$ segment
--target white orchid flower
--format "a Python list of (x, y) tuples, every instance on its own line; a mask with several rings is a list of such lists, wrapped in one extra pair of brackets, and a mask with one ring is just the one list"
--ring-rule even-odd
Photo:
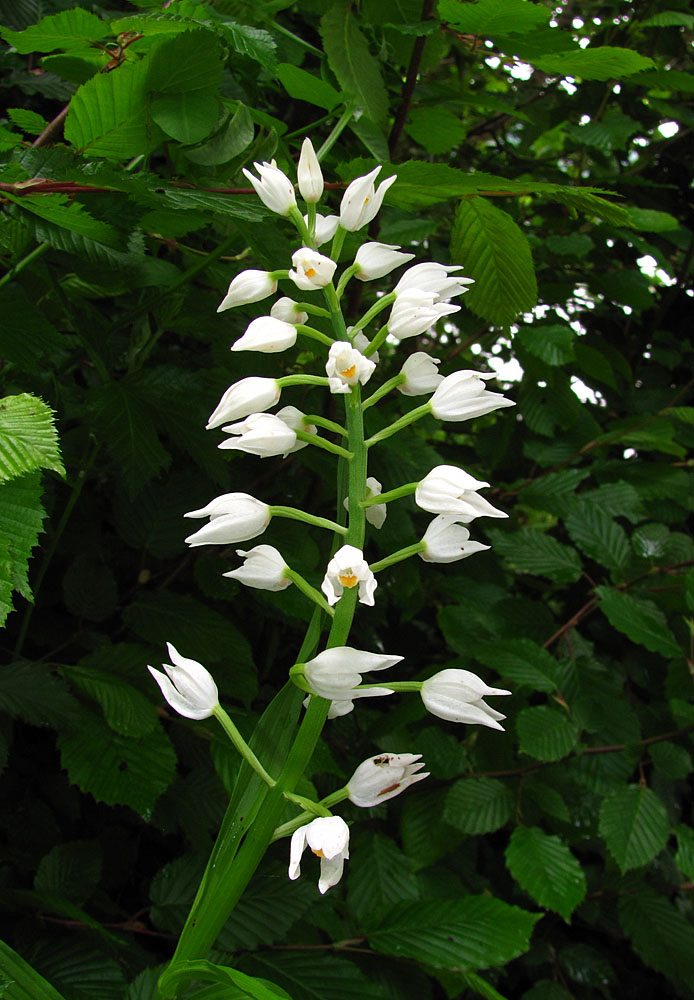
[(437, 365), (441, 363), (439, 359), (431, 357), (424, 352), (414, 352), (405, 362), (400, 371), (400, 375), (404, 376), (406, 381), (397, 387), (401, 393), (410, 396), (422, 395), (432, 393), (443, 380), (443, 376), (439, 373)]
[(314, 203), (319, 201), (322, 196), (324, 187), (323, 177), (319, 162), (310, 139), (306, 137), (303, 142), (297, 172), (298, 186), (302, 197), (306, 203)]
[(383, 693), (392, 693), (388, 688), (367, 688), (363, 690), (356, 690), (362, 682), (362, 673), (387, 669), (400, 661), (404, 658), (396, 655), (372, 653), (347, 646), (339, 646), (326, 649), (302, 665), (304, 676), (314, 694), (332, 701), (350, 701), (358, 697), (379, 696)]
[(263, 299), (277, 291), (278, 283), (269, 272), (251, 269), (243, 271), (234, 277), (229, 285), (227, 293), (217, 309), (218, 313), (237, 306), (252, 303)]
[(148, 669), (158, 684), (165, 699), (174, 710), (185, 717), (198, 720), (212, 716), (219, 703), (217, 686), (209, 672), (198, 662), (180, 655), (171, 643), (166, 644), (172, 664), (162, 663), (164, 673), (148, 665)]
[(358, 269), (355, 276), (358, 280), (367, 281), (382, 278), (400, 265), (414, 258), (414, 254), (400, 252), (400, 247), (396, 245), (390, 245), (377, 242), (367, 242), (361, 246), (357, 252), (354, 262)]
[(221, 575), (238, 581), (249, 587), (276, 592), (286, 589), (293, 582), (284, 574), (288, 566), (277, 549), (269, 545), (261, 544), (250, 550), (236, 550), (236, 554), (244, 559), (243, 565), (236, 569)]
[(277, 167), (273, 159), (271, 162), (253, 163), (260, 177), (255, 177), (248, 169), (244, 168), (243, 173), (251, 183), (262, 202), (272, 211), (282, 216), (287, 216), (293, 206), (296, 206), (296, 198), (293, 185), (289, 178)]
[(511, 691), (489, 687), (475, 674), (466, 670), (451, 668), (441, 671), (423, 682), (420, 693), (424, 704), (428, 711), (438, 717), (449, 721), (484, 725), (503, 732), (503, 727), (498, 723), (506, 717), (487, 706), (482, 698), (489, 696), (509, 696)]
[(437, 302), (434, 293), (426, 292), (415, 289), (409, 289), (397, 297), (390, 314), (387, 325), (389, 333), (397, 339), (401, 340), (422, 334), (444, 316), (458, 312), (461, 307), (445, 302)]
[(373, 573), (364, 559), (362, 550), (350, 545), (344, 545), (338, 550), (330, 561), (321, 587), (330, 605), (336, 604), (341, 597), (345, 588), (350, 589), (358, 586), (359, 601), (372, 607), (374, 603), (374, 592), (377, 586), (377, 582)]
[(376, 366), (374, 362), (367, 358), (348, 341), (337, 341), (332, 344), (329, 350), (329, 356), (326, 365), (326, 372), (329, 379), (330, 392), (342, 394), (351, 392), (351, 387), (359, 383), (364, 384), (369, 380)]
[(421, 480), (415, 492), (415, 501), (419, 507), (434, 514), (454, 515), (457, 521), (466, 524), (480, 516), (507, 517), (506, 513), (494, 507), (476, 492), (481, 488), (488, 487), (489, 483), (479, 481), (461, 469), (447, 464), (436, 467)]
[(304, 247), (296, 251), (292, 256), (293, 269), (289, 270), (289, 278), (302, 290), (310, 291), (324, 287), (331, 282), (337, 265), (336, 262), (312, 249)]
[(236, 352), (248, 350), (257, 351), (264, 353), (276, 353), (281, 352), (291, 347), (296, 343), (297, 333), (295, 326), (280, 319), (270, 316), (263, 316), (255, 319), (250, 323), (242, 337), (231, 346), (231, 351)]
[(301, 325), (305, 324), (308, 320), (308, 313), (299, 309), (297, 303), (289, 297), (282, 297), (274, 303), (270, 311), (271, 317), (278, 319), (290, 324)]
[(418, 554), (423, 560), (438, 563), (448, 563), (460, 560), (478, 552), (486, 550), (491, 547), (475, 541), (470, 541), (470, 531), (459, 523), (458, 515), (449, 515), (441, 514), (431, 522), (422, 539), (426, 549)]
[(513, 401), (500, 394), (487, 391), (483, 380), (496, 377), (494, 373), (480, 373), (469, 370), (462, 370), (445, 377), (434, 393), (430, 401), (433, 415), (438, 419), (450, 421), (459, 421), (484, 415), (497, 409), (515, 405)]
[(421, 755), (383, 753), (370, 758), (360, 764), (345, 787), (349, 793), (348, 798), (355, 805), (365, 808), (376, 806), (399, 794), (411, 785), (428, 777), (428, 772), (420, 773), (425, 764), (421, 760)]
[(217, 407), (211, 415), (205, 429), (212, 429), (230, 420), (237, 420), (246, 416), (253, 412), (261, 412), (268, 409), (280, 400), (281, 387), (275, 379), (251, 376), (236, 382), (225, 391)]
[(268, 505), (245, 493), (236, 493), (223, 494), (213, 500), (203, 508), (186, 513), (185, 517), (194, 518), (210, 517), (210, 522), (194, 533), (184, 540), (192, 547), (208, 544), (232, 544), (245, 541), (259, 535), (268, 527), (272, 514)]
[(300, 875), (300, 864), (303, 853), (307, 845), (313, 853), (321, 859), (318, 888), (321, 894), (339, 882), (343, 873), (344, 863), (349, 857), (349, 827), (339, 816), (330, 817), (318, 817), (308, 824), (297, 829), (292, 836), (290, 844), (290, 861), (288, 873), (290, 879), (295, 881)]
[(218, 447), (225, 450), (238, 450), (261, 457), (285, 456), (291, 452), (297, 443), (296, 432), (277, 416), (265, 413), (252, 413), (245, 420), (221, 427), (225, 433), (236, 435), (233, 439), (221, 442)]
[(380, 164), (368, 174), (357, 178), (349, 184), (342, 198), (340, 209), (340, 224), (343, 229), (350, 231), (356, 231), (371, 222), (380, 209), (386, 192), (396, 179), (396, 175), (391, 176), (381, 183), (376, 191), (373, 183), (381, 169)]

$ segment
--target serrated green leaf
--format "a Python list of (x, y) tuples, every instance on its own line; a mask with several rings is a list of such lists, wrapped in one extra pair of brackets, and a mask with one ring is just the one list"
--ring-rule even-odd
[(236, 111), (219, 134), (213, 136), (208, 142), (194, 149), (186, 150), (185, 154), (192, 162), (204, 165), (217, 165), (227, 163), (236, 156), (243, 152), (253, 141), (255, 131), (252, 117), (245, 105), (240, 102)]
[(670, 980), (689, 988), (694, 978), (694, 929), (686, 916), (671, 903), (666, 895), (642, 883), (620, 896), (618, 902), (619, 919), (624, 931), (630, 939), (635, 950), (645, 963), (663, 974)]
[(464, 265), (466, 274), (475, 280), (464, 302), (473, 312), (491, 323), (502, 325), (510, 324), (520, 312), (530, 311), (537, 301), (537, 288), (531, 254), (526, 238), (510, 216), (483, 198), (477, 197), (460, 202), (457, 208), (451, 238), (451, 261)]
[(353, 14), (350, 3), (339, 0), (321, 17), (320, 28), (328, 61), (342, 88), (354, 96), (360, 106), (372, 121), (378, 124), (385, 122), (388, 111), (388, 98), (379, 65), (371, 53)]
[(0, 483), (42, 468), (54, 470), (64, 477), (65, 472), (61, 457), (53, 412), (49, 406), (37, 397), (25, 393), (0, 399)]
[(561, 711), (550, 706), (535, 706), (521, 710), (516, 718), (516, 730), (518, 737), (520, 750), (539, 760), (548, 761), (558, 760), (567, 755), (576, 746), (578, 738), (578, 729)]
[(505, 853), (507, 865), (514, 879), (539, 905), (557, 912), (567, 921), (576, 907), (582, 902), (586, 892), (586, 878), (579, 862), (559, 837), (549, 835), (537, 827), (518, 826), (513, 833)]
[(7, 110), (7, 115), (14, 124), (23, 131), (31, 135), (38, 135), (44, 130), (48, 123), (40, 114), (30, 110), (19, 108), (11, 108)]
[(328, 83), (295, 65), (281, 62), (276, 70), (280, 81), (287, 92), (292, 99), (302, 100), (330, 111), (340, 103), (342, 99), (340, 94)]
[(69, 999), (79, 1000), (95, 998), (99, 1000), (121, 1000), (125, 984), (123, 972), (116, 958), (104, 954), (103, 950), (85, 941), (80, 942), (80, 949), (75, 949), (73, 944), (69, 942), (48, 941), (44, 940), (35, 942), (32, 957), (51, 981), (56, 983)]
[(26, 961), (4, 942), (0, 940), (0, 969), (12, 991), (4, 993), (8, 1000), (66, 1000), (54, 987), (29, 965)]
[(665, 806), (651, 789), (637, 785), (628, 785), (604, 799), (600, 810), (599, 830), (622, 873), (645, 864), (664, 848), (669, 835), (669, 823)]
[(127, 805), (141, 813), (149, 812), (157, 799), (170, 785), (175, 776), (176, 754), (168, 738), (160, 726), (150, 733), (133, 739), (119, 735), (84, 711), (78, 726), (60, 734), (58, 740), (62, 765), (67, 771), (70, 782), (77, 785), (81, 790), (110, 805)]
[(664, 741), (649, 745), (649, 755), (656, 768), (668, 777), (676, 779), (685, 779), (692, 771), (692, 756), (685, 748), (668, 741)]
[(628, 212), (630, 223), (635, 229), (648, 232), (659, 232), (670, 231), (678, 228), (679, 224), (678, 220), (669, 213), (652, 209), (644, 209), (636, 207), (629, 207)]
[(418, 899), (419, 895), (418, 883), (407, 859), (392, 840), (378, 833), (357, 838), (352, 854), (359, 857), (359, 865), (350, 867), (348, 875), (348, 901), (360, 921), (368, 921), (368, 915), (383, 906), (406, 900)]
[(147, 88), (159, 95), (189, 94), (200, 91), (209, 92), (217, 88), (221, 79), (222, 65), (217, 38), (208, 30), (191, 30), (171, 38), (159, 39), (151, 51), (147, 63)]
[(539, 477), (534, 481), (523, 487), (520, 495), (523, 502), (537, 509), (561, 516), (567, 512), (571, 500), (581, 482), (587, 477), (588, 471), (579, 469), (565, 469), (558, 472), (551, 472), (547, 475)]
[(551, 235), (546, 238), (545, 244), (552, 253), (568, 256), (572, 256), (580, 258), (584, 257), (596, 246), (593, 240), (588, 234), (577, 232), (567, 235)]
[(578, 500), (571, 504), (570, 513), (565, 520), (565, 527), (573, 542), (590, 558), (611, 570), (621, 570), (627, 563), (630, 556), (628, 539), (623, 528), (596, 505)]
[(62, 667), (62, 674), (76, 687), (99, 703), (109, 726), (121, 735), (133, 738), (146, 735), (157, 727), (157, 716), (153, 705), (141, 692), (123, 680), (106, 672), (84, 666)]
[(34, 725), (50, 725), (54, 727), (68, 722), (74, 715), (77, 709), (77, 702), (70, 696), (64, 683), (56, 678), (43, 664), (23, 661), (7, 665), (0, 674), (0, 709), (12, 717), (17, 717)]
[(225, 21), (222, 26), (222, 31), (236, 52), (257, 62), (274, 75), (277, 69), (276, 42), (272, 35), (267, 31), (263, 29), (230, 21)]
[(100, 880), (102, 867), (102, 854), (100, 846), (96, 841), (80, 840), (58, 844), (46, 855), (41, 859), (34, 881), (34, 887), (37, 892), (58, 894), (75, 903), (82, 904), (89, 898)]
[(511, 817), (513, 810), (513, 798), (507, 786), (499, 780), (490, 778), (463, 778), (452, 785), (446, 796), (443, 815), (445, 821), (466, 834), (480, 834), (492, 832), (503, 826)]
[(490, 529), (488, 533), (492, 541), (495, 550), (520, 572), (532, 573), (548, 577), (556, 582), (573, 582), (580, 577), (582, 570), (581, 560), (575, 550), (558, 542), (555, 538), (540, 530), (529, 528), (524, 528), (517, 532), (511, 533)]
[(667, 551), (670, 540), (670, 532), (666, 525), (658, 522), (639, 526), (634, 532), (631, 539), (632, 546), (637, 555), (643, 558), (656, 559), (661, 558)]
[(79, 151), (94, 156), (117, 160), (150, 152), (163, 140), (164, 132), (148, 118), (148, 63), (146, 58), (136, 63), (125, 62), (116, 72), (96, 75), (81, 86), (71, 99), (64, 131), (66, 140)]
[(495, 34), (506, 35), (511, 32), (523, 34), (548, 23), (549, 12), (543, 7), (521, 0), (479, 0), (474, 4), (463, 4), (455, 0), (439, 0), (438, 7), (439, 18), (454, 24), (460, 32), (494, 38)]
[(653, 652), (657, 652), (666, 657), (678, 657), (681, 653), (681, 649), (667, 625), (665, 615), (652, 601), (630, 595), (606, 586), (598, 586), (595, 591), (600, 600), (600, 608), (612, 626), (629, 637), (632, 641), (642, 645)]
[(402, 903), (380, 913), (380, 929), (368, 933), (371, 947), (386, 954), (411, 958), (436, 967), (451, 968), (473, 971), (504, 964), (528, 950), (529, 936), (541, 914), (532, 914), (488, 896), (466, 896), (460, 899), (431, 902)]
[(99, 40), (110, 34), (109, 25), (94, 14), (77, 7), (47, 17), (19, 32), (4, 28), (1, 33), (5, 40), (22, 54), (30, 54), (36, 52), (49, 52), (58, 49), (70, 50), (84, 47), (85, 43)]
[(0, 627), (4, 624), (6, 617), (13, 608), (11, 597), (13, 590), (19, 591), (26, 600), (34, 600), (28, 578), (28, 567), (32, 551), (36, 545), (42, 529), (45, 512), (41, 502), (42, 490), (40, 473), (36, 472), (24, 475), (0, 485)]
[(463, 838), (461, 832), (442, 821), (432, 825), (431, 820), (432, 815), (442, 816), (445, 797), (445, 789), (429, 788), (405, 799), (402, 812), (401, 831), (403, 846), (412, 866), (415, 871), (429, 866), (456, 848)]
[(216, 126), (219, 116), (220, 105), (214, 90), (193, 90), (180, 93), (166, 93), (153, 99), (150, 108), (152, 119), (168, 136), (184, 144), (193, 144), (201, 141), (209, 135)]
[(104, 442), (107, 450), (120, 467), (131, 498), (163, 468), (169, 464), (170, 457), (161, 445), (154, 426), (148, 402), (134, 381), (123, 381), (103, 384), (92, 389), (88, 399), (96, 432)]
[(252, 222), (259, 222), (265, 219), (269, 213), (256, 197), (230, 195), (212, 192), (189, 190), (171, 187), (163, 187), (160, 192), (165, 207), (184, 210), (199, 209), (210, 211), (223, 216), (230, 216)]
[(676, 828), (675, 832), (677, 837), (677, 851), (675, 857), (675, 862), (684, 875), (686, 875), (690, 880), (694, 880), (694, 830), (689, 826), (681, 825)]
[(579, 143), (602, 150), (625, 149), (632, 136), (640, 132), (642, 127), (640, 123), (617, 109), (613, 108), (607, 111), (600, 119), (570, 128), (570, 133)]
[(541, 360), (550, 365), (555, 366), (564, 364), (574, 357), (573, 343), (576, 336), (570, 327), (557, 324), (544, 326), (540, 325), (520, 328), (516, 336), (522, 347)]
[(500, 674), (502, 678), (508, 678), (518, 685), (540, 691), (553, 692), (557, 689), (558, 664), (549, 652), (528, 638), (499, 639), (476, 648), (475, 654), (477, 659)]
[(78, 203), (69, 199), (67, 195), (55, 194), (44, 195), (39, 198), (18, 197), (8, 194), (7, 198), (26, 211), (38, 216), (44, 220), (78, 235), (114, 248), (118, 247), (122, 241), (114, 229), (105, 223), (95, 219)]
[[(29, 298), (21, 285), (9, 284), (0, 289), (0, 313), (4, 319), (0, 329), (0, 356), (24, 370), (33, 371), (38, 359), (49, 355), (53, 358), (64, 355), (67, 340), (44, 315)], [(32, 333), (31, 337), (27, 337), (26, 332), (29, 327)]]
[(664, 27), (681, 26), (690, 29), (694, 29), (694, 15), (682, 11), (674, 10), (663, 10), (638, 23), (640, 28), (649, 27)]
[(405, 130), (414, 140), (431, 154), (439, 154), (446, 153), (461, 143), (465, 136), (467, 129), (460, 116), (448, 108), (436, 106), (412, 110)]
[(355, 964), (344, 958), (332, 955), (315, 955), (300, 951), (268, 951), (257, 952), (238, 961), (238, 965), (251, 974), (265, 977), (286, 990), (293, 1000), (366, 1000), (389, 1000), (385, 989), (366, 976)]
[(609, 46), (601, 46), (596, 48), (577, 49), (559, 54), (543, 55), (533, 61), (535, 66), (547, 73), (565, 76), (569, 75), (588, 80), (604, 81), (611, 79), (620, 79), (654, 67), (653, 60), (631, 49)]
[(582, 491), (579, 496), (581, 502), (597, 504), (604, 513), (611, 516), (622, 516), (633, 522), (641, 521), (645, 515), (643, 504), (638, 491), (630, 484), (621, 480), (611, 483), (604, 483), (595, 489)]
[(245, 891), (217, 938), (217, 947), (228, 952), (255, 949), (260, 945), (267, 946), (283, 939), (289, 930), (315, 903), (316, 897), (315, 886), (307, 879), (302, 879), (300, 883), (292, 884), (286, 876), (286, 866), (281, 868), (261, 869)]

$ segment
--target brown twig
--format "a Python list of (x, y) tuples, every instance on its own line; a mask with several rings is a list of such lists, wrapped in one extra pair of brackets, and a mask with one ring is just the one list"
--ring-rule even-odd
[(66, 105), (50, 123), (46, 127), (32, 143), (32, 147), (39, 147), (56, 137), (62, 128), (68, 113), (69, 105)]
[[(391, 160), (393, 159), (395, 151), (409, 113), (425, 45), (428, 37), (420, 34), (415, 40), (411, 57), (401, 94), (401, 98), (388, 139), (388, 146)], [(434, 0), (424, 0), (421, 17), (422, 22), (432, 19)]]

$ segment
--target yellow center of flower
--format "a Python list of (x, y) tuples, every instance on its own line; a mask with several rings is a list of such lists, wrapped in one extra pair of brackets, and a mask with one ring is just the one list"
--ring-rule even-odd
[(325, 856), (322, 850), (320, 849), (315, 849), (311, 848), (312, 852), (316, 856), (320, 858), (324, 858)]
[(315, 276), (316, 272), (316, 270), (312, 267), (305, 269), (305, 276), (311, 278)]
[(338, 579), (343, 586), (350, 589), (356, 586), (358, 582), (357, 576), (352, 573), (354, 572), (349, 572), (343, 576), (342, 574), (338, 575)]
[(343, 378), (348, 379), (353, 378), (356, 372), (356, 364), (353, 364), (352, 366), (340, 372), (340, 374)]

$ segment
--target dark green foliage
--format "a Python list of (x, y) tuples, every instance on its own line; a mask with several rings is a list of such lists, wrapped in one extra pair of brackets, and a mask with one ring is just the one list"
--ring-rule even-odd
[[(353, 832), (344, 882), (320, 898), (311, 856), (298, 883), (286, 879), (288, 841), (274, 843), (205, 963), (182, 968), (181, 995), (202, 1000), (454, 1000), (607, 1000), (694, 997), (692, 788), (694, 548), (687, 531), (691, 508), (692, 399), (692, 16), (684, 2), (552, 4), (543, 0), (361, 0), (199, 0), (69, 3), (64, 0), (0, 0), (4, 119), (0, 125), (0, 615), (5, 666), (0, 670), (0, 778), (3, 886), (0, 996), (13, 1000), (151, 1000), (196, 891), (230, 795), (244, 820), (233, 833), (240, 844), (261, 782), (226, 743), (216, 723), (173, 716), (145, 668), (166, 658), (165, 640), (211, 669), (234, 721), (273, 775), (285, 764), (304, 695), (286, 682), (312, 611), (295, 587), (279, 594), (246, 589), (221, 575), (239, 564), (233, 547), (187, 549), (183, 539), (199, 525), (182, 517), (224, 492), (240, 491), (333, 518), (334, 462), (311, 448), (279, 461), (220, 452), (204, 425), (227, 386), (249, 375), (276, 376), (318, 367), (307, 342), (278, 355), (229, 353), (229, 346), (268, 302), (215, 315), (228, 283), (241, 269), (288, 267), (291, 231), (254, 196), (241, 169), (274, 158), (292, 177), (304, 134), (319, 148), (343, 115), (344, 130), (321, 161), (330, 189), (320, 210), (336, 212), (346, 182), (384, 162), (380, 178), (399, 175), (375, 224), (346, 241), (341, 262), (349, 264), (361, 238), (396, 243), (423, 259), (460, 265), (474, 281), (457, 316), (414, 341), (383, 347), (374, 389), (418, 349), (439, 357), (443, 374), (462, 368), (499, 372), (489, 387), (514, 399), (516, 407), (458, 425), (428, 418), (372, 450), (370, 470), (388, 491), (446, 462), (490, 483), (484, 494), (510, 517), (471, 524), (472, 536), (493, 548), (449, 568), (409, 560), (381, 573), (375, 608), (359, 610), (353, 644), (405, 655), (399, 676), (420, 680), (446, 667), (466, 668), (507, 689), (505, 733), (433, 720), (415, 695), (359, 702), (351, 715), (329, 722), (299, 793), (328, 795), (367, 757), (385, 751), (422, 753), (431, 777), (383, 807), (342, 810)], [(263, 537), (318, 586), (328, 554), (329, 534), (274, 517)], [(383, 530), (368, 537), (371, 561), (421, 537), (429, 519), (408, 498), (391, 504)], [(371, 435), (403, 412), (396, 392), (365, 415)], [(322, 414), (322, 389), (285, 388), (282, 403)], [(376, 300), (374, 284), (348, 288), (352, 323)]]

